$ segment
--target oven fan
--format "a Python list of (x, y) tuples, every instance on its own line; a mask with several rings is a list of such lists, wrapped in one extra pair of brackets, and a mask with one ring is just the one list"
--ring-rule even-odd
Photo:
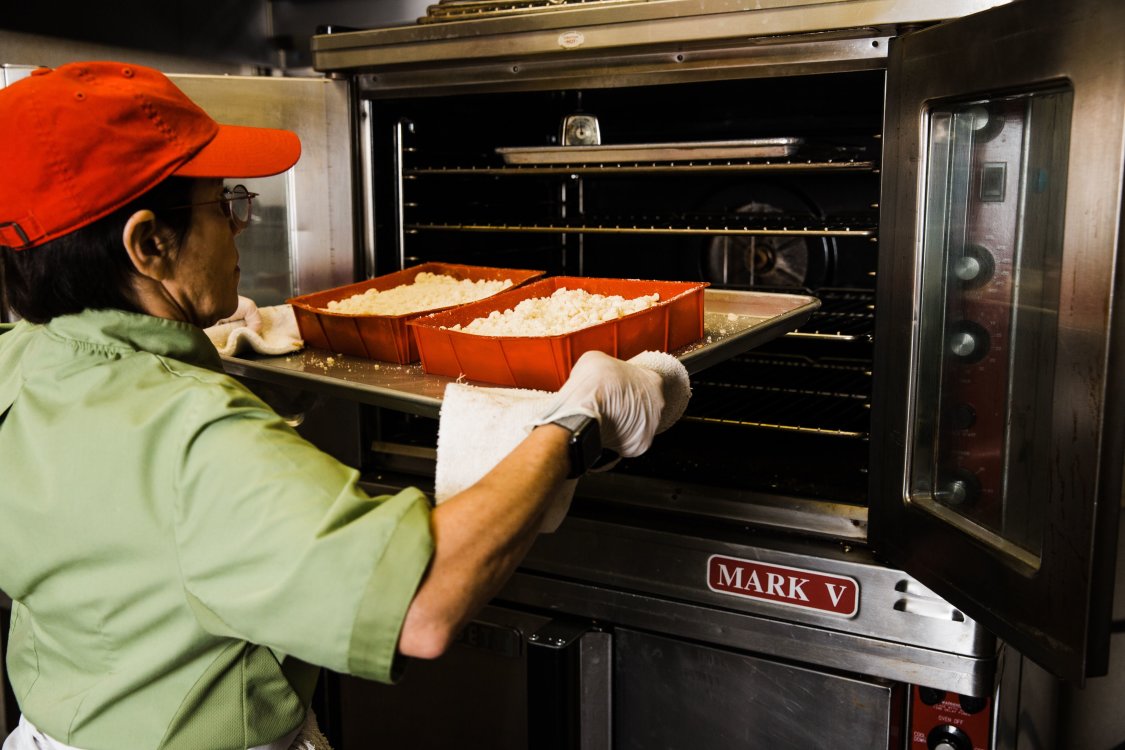
[[(810, 237), (787, 235), (723, 235), (709, 239), (703, 254), (703, 279), (716, 286), (735, 288), (815, 288), (824, 284), (828, 276), (835, 248), (831, 238)], [(774, 188), (759, 188), (743, 187), (736, 196), (721, 195), (708, 202), (708, 212), (716, 210), (743, 215), (781, 215), (814, 218), (817, 214), (801, 196)]]

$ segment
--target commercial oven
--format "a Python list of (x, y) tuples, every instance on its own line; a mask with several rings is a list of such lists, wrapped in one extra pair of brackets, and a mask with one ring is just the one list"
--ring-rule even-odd
[[(334, 676), (328, 723), (340, 748), (405, 745), (507, 748), (808, 747), (967, 748), (1050, 747), (1057, 733), (1054, 691), (1108, 671), (1121, 484), (1122, 404), (1111, 382), (1122, 358), (1117, 266), (1125, 137), (1125, 7), (1107, 0), (914, 2), (661, 0), (459, 1), (438, 3), (415, 25), (317, 35), (312, 54), (324, 80), (177, 78), (218, 119), (294, 127), (307, 153), (292, 173), (256, 184), (266, 207), (256, 250), (243, 247), (245, 291), (265, 304), (429, 260), (533, 268), (556, 274), (708, 281), (711, 288), (812, 293), (822, 307), (797, 331), (696, 374), (688, 414), (643, 456), (581, 480), (571, 514), (557, 532), (542, 536), (519, 571), (445, 658), (413, 665), (392, 689)], [(325, 447), (360, 468), (372, 491), (432, 485), (441, 384), (417, 370), (308, 351), (289, 358), (229, 357), (225, 363)]]

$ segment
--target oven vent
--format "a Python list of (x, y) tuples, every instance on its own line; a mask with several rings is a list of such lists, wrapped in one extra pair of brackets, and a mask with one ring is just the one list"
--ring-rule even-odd
[(647, 2), (649, 0), (442, 0), (439, 4), (428, 7), (426, 16), (418, 19), (419, 23), (436, 23), (440, 22), (472, 20), (484, 18), (505, 17), (545, 11), (554, 11), (564, 7), (615, 6), (632, 5)]

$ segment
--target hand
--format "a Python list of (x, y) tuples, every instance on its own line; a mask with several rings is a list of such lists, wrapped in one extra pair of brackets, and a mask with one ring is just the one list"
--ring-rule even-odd
[(649, 448), (657, 429), (665, 403), (662, 378), (656, 372), (618, 359), (598, 351), (589, 351), (582, 355), (575, 364), (567, 381), (550, 402), (543, 416), (535, 424), (545, 424), (564, 416), (579, 414), (598, 419), (603, 447), (626, 457), (638, 456)]

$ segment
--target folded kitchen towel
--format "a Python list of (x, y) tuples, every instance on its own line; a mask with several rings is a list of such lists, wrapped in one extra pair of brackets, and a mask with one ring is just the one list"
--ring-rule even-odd
[(668, 353), (656, 351), (645, 351), (629, 359), (628, 362), (655, 371), (662, 377), (665, 406), (656, 430), (657, 434), (664, 432), (679, 420), (685, 411), (691, 396), (690, 378), (685, 366), (675, 357)]
[[(526, 389), (481, 387), (460, 383), (451, 383), (446, 386), (439, 418), (435, 480), (435, 500), (439, 504), (477, 482), (529, 434), (532, 423), (542, 416), (555, 396), (553, 392)], [(644, 352), (628, 361), (658, 372), (664, 380), (665, 409), (656, 432), (663, 432), (682, 416), (690, 397), (690, 384), (687, 371), (675, 357), (661, 352)], [(555, 531), (567, 514), (578, 480), (565, 480), (555, 492), (540, 528), (540, 532), (549, 533)]]
[[(532, 423), (541, 416), (554, 394), (550, 392), (515, 388), (488, 388), (453, 382), (446, 386), (439, 418), (435, 480), (435, 501), (439, 504), (476, 483), (520, 443), (530, 432)], [(578, 480), (566, 480), (556, 489), (540, 531), (553, 532), (566, 515)]]
[(231, 356), (249, 349), (262, 354), (277, 356), (294, 352), (305, 346), (291, 305), (285, 304), (260, 308), (249, 298), (240, 297), (238, 309), (231, 317), (203, 330), (222, 356)]

